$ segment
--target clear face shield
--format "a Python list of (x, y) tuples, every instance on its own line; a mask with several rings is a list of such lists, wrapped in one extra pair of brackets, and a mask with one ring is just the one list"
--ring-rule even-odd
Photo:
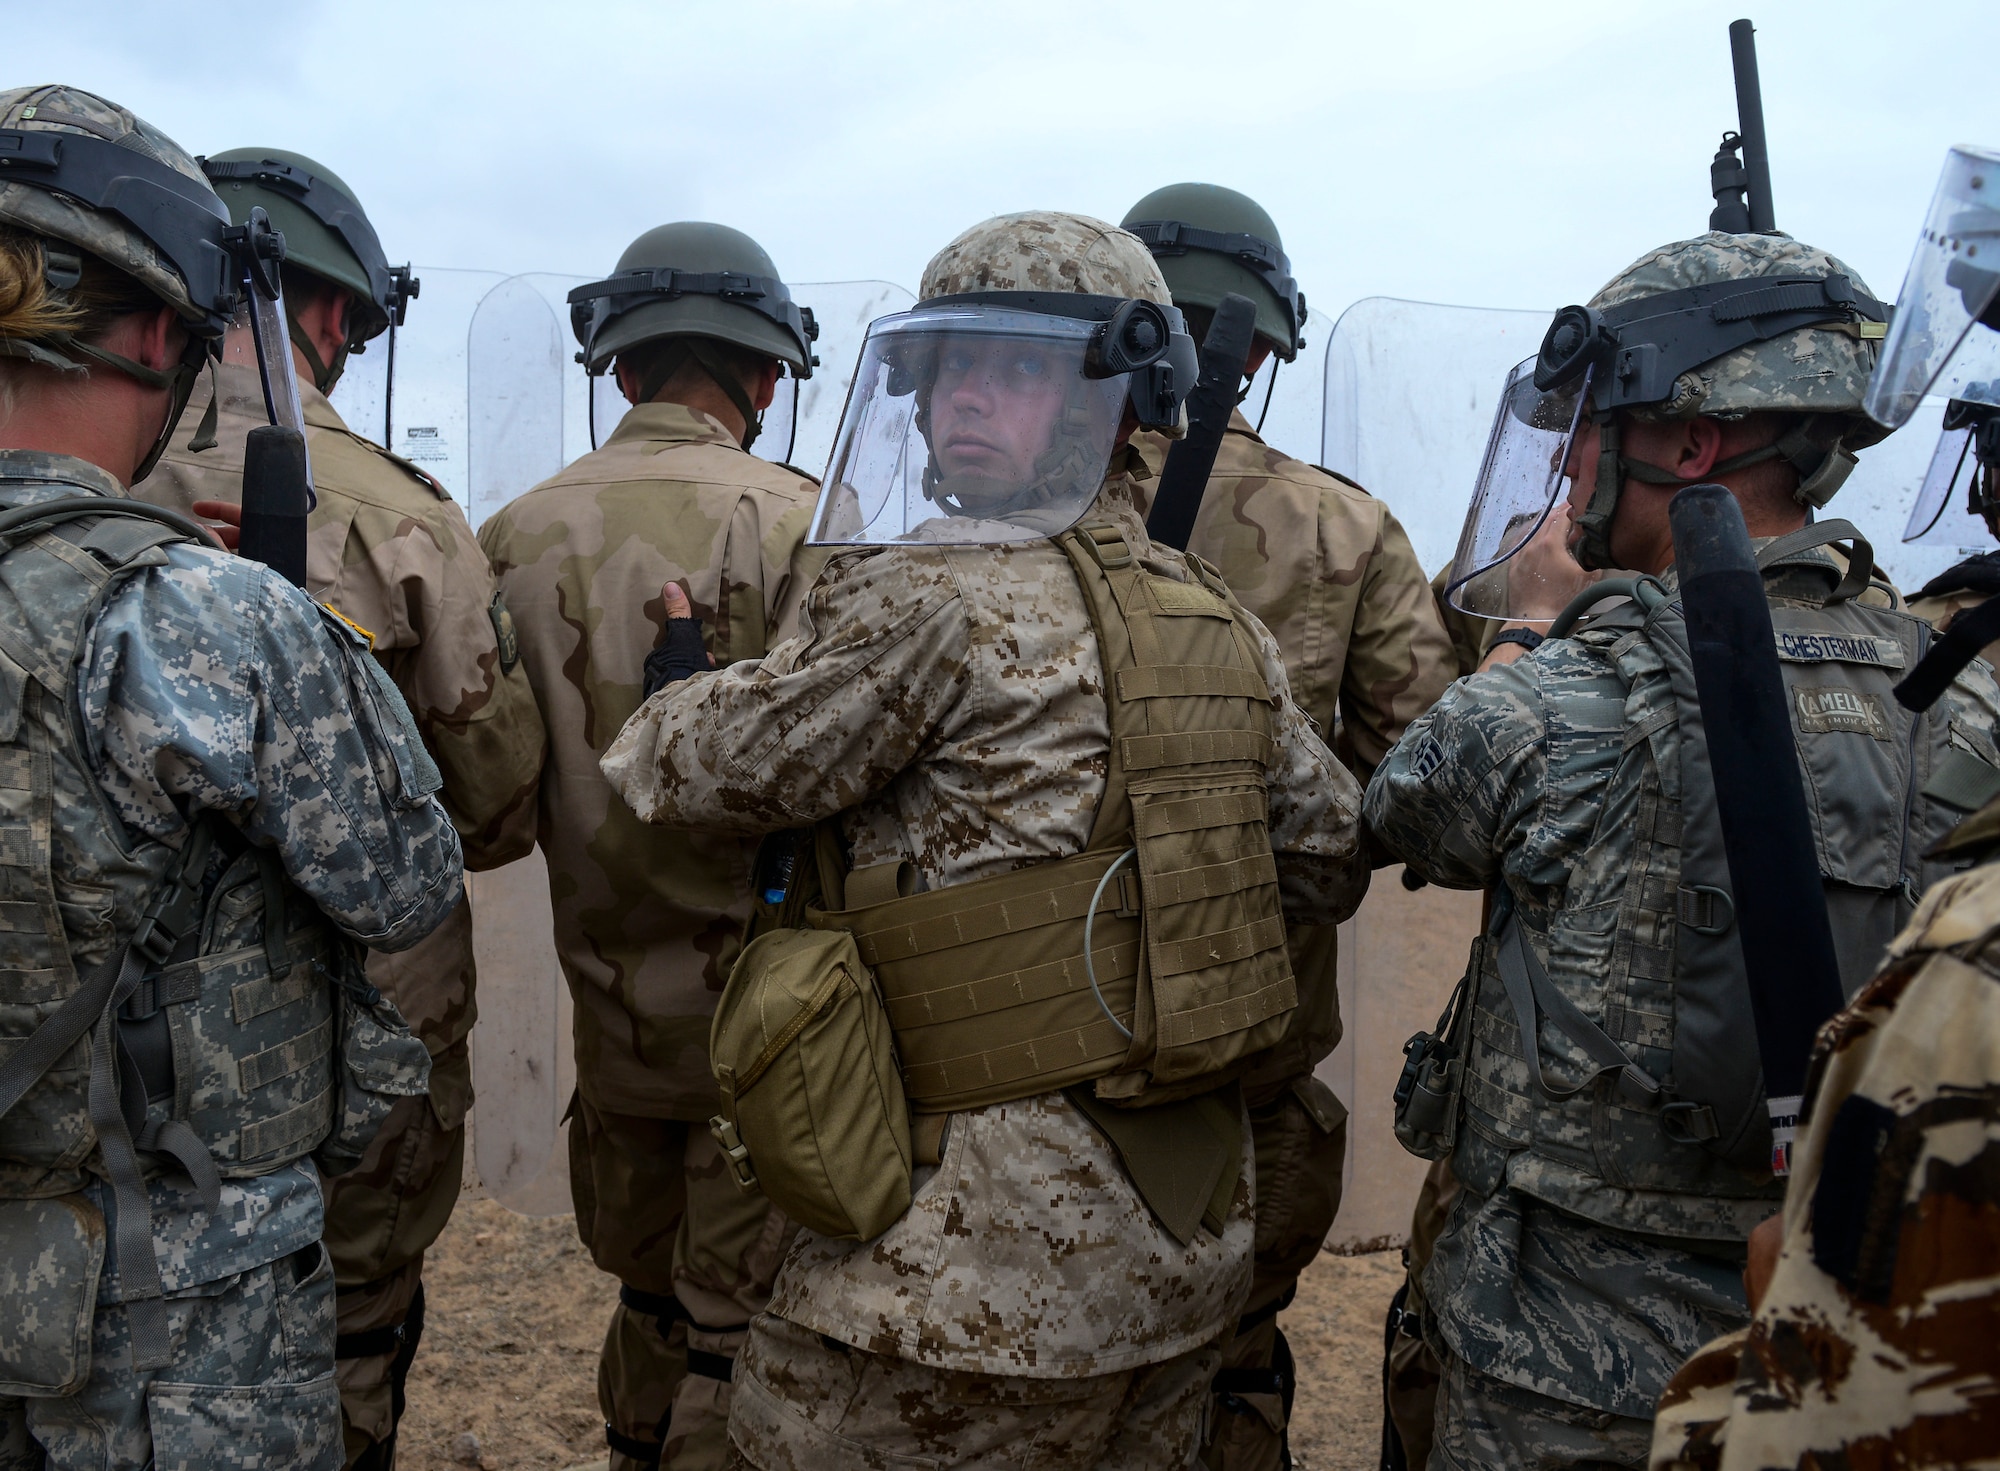
[[(246, 223), (225, 233), (235, 269), (240, 272), (240, 295), (236, 314), (222, 348), (226, 357), (246, 360), (254, 354), (267, 419), (271, 424), (293, 430), (303, 438), (305, 431), (280, 269), (284, 254), (284, 237), (273, 229), (262, 208), (253, 208)], [(308, 456), (306, 464), (306, 487), (308, 506), (316, 505)]]
[(1988, 522), (2000, 509), (2000, 408), (1989, 402), (1953, 400), (1945, 412), (1941, 434), (1902, 538), (1906, 543), (1958, 547), (1983, 546), (1993, 534)]
[(2000, 153), (1961, 147), (1951, 149), (1901, 288), (1893, 318), (1863, 405), (1878, 422), (1895, 429), (1907, 422), (1927, 392), (1975, 401), (2000, 386), (2000, 331), (1988, 330), (2000, 325)]
[(1447, 600), (1464, 612), (1508, 621), (1548, 623), (1555, 615), (1545, 608), (1567, 602), (1569, 591), (1587, 576), (1567, 548), (1571, 523), (1559, 508), (1589, 393), (1592, 371), (1565, 385), (1543, 391), (1534, 385), (1536, 358), (1528, 358), (1508, 373), (1447, 584)]
[[(1139, 403), (1134, 380), (1184, 343), (1190, 360), (1193, 347), (1172, 310), (1149, 302), (1124, 303), (1106, 319), (1094, 320), (983, 302), (945, 299), (871, 324), (838, 431), (808, 540), (821, 545), (966, 545), (1023, 542), (1054, 536), (1078, 522), (1095, 502), (1111, 463), (1129, 394)], [(1120, 345), (1156, 354), (1136, 366)], [(1189, 371), (1181, 395), (1194, 383)]]

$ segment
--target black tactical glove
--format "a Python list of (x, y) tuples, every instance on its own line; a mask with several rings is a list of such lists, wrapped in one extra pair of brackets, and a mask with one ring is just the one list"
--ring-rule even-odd
[(697, 617), (667, 619), (658, 642), (645, 658), (643, 696), (648, 699), (666, 685), (709, 670), (711, 663), (703, 643), (701, 620)]

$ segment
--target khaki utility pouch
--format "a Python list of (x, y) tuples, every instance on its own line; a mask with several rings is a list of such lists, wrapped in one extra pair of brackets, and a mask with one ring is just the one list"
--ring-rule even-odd
[(0, 1317), (0, 1395), (50, 1397), (71, 1394), (81, 1388), (90, 1371), (93, 1318), (106, 1245), (105, 1221), (96, 1207), (82, 1195), (0, 1201), (0, 1302), (7, 1305)]
[(709, 1125), (741, 1189), (759, 1189), (777, 1207), (809, 1229), (835, 1239), (871, 1240), (905, 1213), (912, 1199), (912, 1150), (910, 1124), (886, 1012), (852, 935), (835, 929), (775, 929), (759, 935), (740, 954), (712, 1023), (710, 1054), (723, 1109)]
[(432, 1064), (426, 1046), (413, 1033), (392, 1000), (366, 981), (360, 959), (349, 953), (335, 963), (343, 972), (335, 1008), (338, 1041), (333, 1127), (314, 1154), (323, 1174), (338, 1176), (359, 1163), (395, 1105), (402, 1097), (423, 1096), (428, 1090)]

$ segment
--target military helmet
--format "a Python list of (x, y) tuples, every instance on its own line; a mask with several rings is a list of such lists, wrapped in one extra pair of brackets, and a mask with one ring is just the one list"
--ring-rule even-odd
[[(1605, 358), (1591, 385), (1594, 405), (1677, 419), (1771, 411), (1837, 414), (1853, 419), (1844, 438), (1852, 448), (1873, 444), (1886, 432), (1866, 421), (1861, 409), (1888, 313), (1850, 266), (1826, 252), (1785, 236), (1712, 232), (1651, 251), (1613, 278), (1581, 309), (1567, 307), (1552, 326), (1536, 373), (1542, 387), (1553, 352), (1582, 337)], [(1597, 318), (1594, 335), (1583, 312)]]
[(1214, 311), (1228, 293), (1244, 295), (1256, 304), (1256, 330), (1286, 362), (1293, 360), (1304, 343), (1303, 330), (1307, 314), (1304, 293), (1297, 287), (1275, 223), (1258, 203), (1238, 191), (1211, 184), (1185, 183), (1158, 188), (1129, 209), (1122, 226), (1142, 240), (1155, 255), (1177, 305)]
[(339, 176), (307, 156), (281, 149), (239, 148), (208, 156), (199, 162), (236, 222), (242, 224), (252, 206), (261, 206), (286, 239), (286, 264), (322, 278), (351, 292), (349, 347), (357, 347), (405, 320), (409, 301), (420, 289), (408, 266), (391, 267), (375, 230), (352, 191)]
[[(136, 280), (174, 310), (200, 339), (219, 340), (235, 313), (239, 297), (238, 270), (222, 238), (233, 222), (195, 160), (172, 140), (128, 110), (95, 94), (64, 86), (32, 86), (0, 91), (0, 222), (87, 252)], [(67, 268), (51, 256), (51, 280)]]
[(797, 378), (809, 378), (816, 361), (811, 348), (820, 332), (810, 310), (796, 304), (768, 254), (750, 236), (727, 226), (699, 221), (663, 225), (640, 236), (623, 252), (611, 277), (570, 291), (571, 322), (587, 373), (602, 374), (617, 354), (643, 343), (674, 337), (706, 337), (730, 343), (784, 362)]

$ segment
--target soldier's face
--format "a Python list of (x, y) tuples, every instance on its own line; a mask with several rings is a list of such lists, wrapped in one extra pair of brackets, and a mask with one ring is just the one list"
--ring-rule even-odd
[(1561, 473), (1570, 481), (1563, 512), (1570, 519), (1566, 544), (1573, 555), (1583, 534), (1578, 519), (1584, 512), (1595, 489), (1601, 441), (1599, 426), (1587, 415), (1578, 426)]
[(947, 342), (940, 352), (938, 374), (930, 406), (934, 454), (944, 475), (972, 475), (1024, 486), (1034, 478), (1037, 460), (1049, 449), (1065, 403), (1067, 386), (1075, 371), (1073, 364), (1033, 341), (965, 338)]

